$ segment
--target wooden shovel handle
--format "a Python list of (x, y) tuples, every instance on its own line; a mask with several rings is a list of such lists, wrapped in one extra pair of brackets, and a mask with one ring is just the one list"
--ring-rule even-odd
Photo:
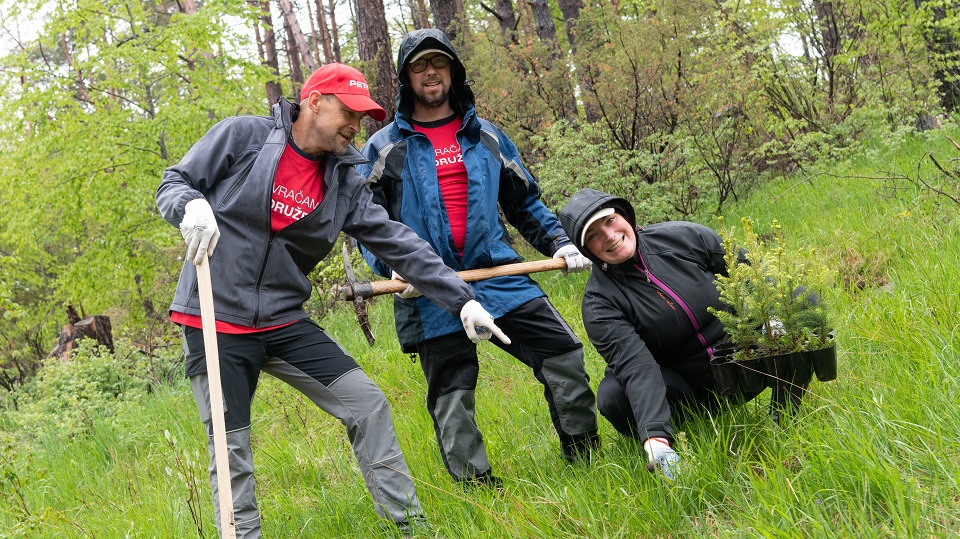
[(235, 539), (236, 533), (227, 445), (223, 399), (212, 289), (208, 257), (204, 256), (201, 265), (197, 267), (198, 289), (200, 304), (202, 329), (209, 387), (210, 403), (214, 443), (215, 465), (217, 473), (220, 518), (223, 539)]

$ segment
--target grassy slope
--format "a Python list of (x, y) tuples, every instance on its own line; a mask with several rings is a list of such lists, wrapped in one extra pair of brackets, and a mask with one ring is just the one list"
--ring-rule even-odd
[[(914, 170), (919, 156), (931, 149), (944, 161), (958, 152), (939, 138), (933, 142), (910, 141), (894, 154), (877, 151), (851, 164), (831, 167), (830, 174), (779, 181), (728, 212), (728, 217), (749, 216), (761, 226), (777, 217), (793, 240), (818, 247), (843, 276), (867, 283), (862, 290), (838, 288), (834, 294), (840, 373), (836, 382), (814, 384), (797, 424), (783, 430), (766, 420), (766, 395), (743, 407), (682, 426), (686, 477), (672, 485), (644, 471), (641, 447), (618, 436), (602, 419), (603, 451), (589, 468), (563, 465), (539, 386), (525, 368), (490, 345), (483, 344), (478, 416), (496, 472), (506, 480), (506, 492), (466, 491), (453, 485), (443, 469), (423, 403), (424, 385), (418, 365), (397, 351), (389, 299), (377, 301), (370, 309), (379, 344), (369, 349), (346, 308), (324, 322), (388, 394), (399, 436), (427, 513), (445, 537), (926, 537), (960, 535), (960, 417), (957, 327), (960, 242), (956, 205), (935, 206), (915, 188), (891, 198), (888, 181), (864, 178)], [(188, 388), (181, 384), (122, 410), (110, 424), (98, 421), (91, 436), (80, 440), (46, 439), (7, 452), (0, 521), (0, 537), (188, 537), (213, 537), (202, 433)], [(340, 425), (270, 377), (263, 377), (254, 414), (254, 440), (266, 537), (394, 537), (394, 533), (375, 514)], [(538, 279), (580, 335), (579, 297), (585, 277), (550, 275)], [(587, 361), (594, 388), (602, 373), (602, 358), (587, 344)], [(199, 507), (201, 526), (196, 525), (191, 508)], [(12, 494), (18, 481), (24, 499)], [(23, 506), (34, 516), (21, 518)]]

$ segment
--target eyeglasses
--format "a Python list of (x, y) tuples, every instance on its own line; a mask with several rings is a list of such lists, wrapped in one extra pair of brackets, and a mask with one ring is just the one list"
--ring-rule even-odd
[(420, 59), (410, 63), (409, 65), (410, 69), (413, 73), (420, 73), (426, 70), (428, 61), (435, 69), (442, 69), (450, 65), (450, 58), (441, 54), (439, 54), (430, 59)]

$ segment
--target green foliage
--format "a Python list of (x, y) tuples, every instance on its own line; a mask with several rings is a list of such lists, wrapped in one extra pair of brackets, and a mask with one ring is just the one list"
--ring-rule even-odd
[[(153, 196), (163, 169), (176, 161), (217, 120), (236, 113), (266, 111), (261, 97), (265, 73), (250, 52), (249, 38), (223, 22), (226, 17), (248, 20), (245, 4), (206, 2), (195, 16), (178, 14), (175, 4), (120, 0), (99, 1), (83, 0), (73, 4), (39, 2), (28, 7), (47, 14), (38, 38), (1, 58), (5, 98), (0, 107), (0, 195), (6, 204), (0, 218), (0, 250), (4, 277), (2, 332), (10, 349), (26, 348), (20, 333), (39, 334), (51, 340), (58, 325), (49, 319), (69, 301), (89, 312), (110, 314), (118, 326), (146, 323), (150, 315), (145, 306), (168, 302), (181, 248), (177, 233), (157, 216)], [(25, 18), (33, 14), (24, 6), (18, 15)]]
[(624, 18), (607, 8), (593, 8), (584, 10), (577, 24), (578, 46), (574, 58), (583, 87), (582, 99), (586, 110), (596, 110), (600, 115), (599, 123), (607, 132), (610, 145), (623, 150), (643, 150), (654, 160), (635, 171), (647, 182), (654, 183), (667, 179), (681, 168), (686, 157), (676, 137), (682, 134), (685, 124), (697, 111), (694, 102), (698, 91), (689, 84), (686, 73), (701, 70), (700, 55), (693, 52), (704, 43), (694, 30), (699, 25), (700, 5), (676, 3), (662, 6), (662, 11), (636, 19)]
[(565, 111), (569, 108), (569, 96), (554, 93), (554, 89), (562, 86), (552, 84), (548, 81), (560, 76), (564, 77), (564, 85), (569, 88), (569, 75), (559, 66), (547, 72), (543, 67), (550, 53), (542, 46), (531, 40), (519, 45), (505, 46), (499, 38), (499, 30), (495, 21), (491, 20), (473, 32), (473, 39), (457, 49), (464, 62), (468, 80), (472, 80), (478, 114), (502, 128), (517, 145), (528, 166), (538, 157), (532, 152), (530, 137), (537, 134), (558, 120), (566, 117)]
[[(725, 201), (745, 196), (759, 179), (764, 157), (758, 150), (769, 136), (764, 127), (765, 112), (761, 85), (749, 68), (753, 57), (771, 41), (771, 23), (757, 12), (757, 3), (724, 5), (719, 9), (709, 3), (644, 3), (635, 18), (605, 9), (590, 8), (577, 23), (581, 40), (576, 56), (578, 69), (585, 72), (584, 96), (585, 108), (603, 111), (599, 124), (609, 131), (612, 145), (641, 149), (648, 158), (634, 167), (638, 176), (669, 194), (672, 209), (682, 218), (698, 214), (703, 209), (721, 211)], [(750, 35), (743, 35), (745, 27), (750, 29)]]
[(205, 462), (209, 462), (209, 455), (205, 452), (201, 457), (201, 452), (196, 449), (192, 451), (182, 448), (177, 439), (169, 430), (164, 430), (164, 437), (173, 456), (174, 467), (165, 467), (166, 475), (171, 478), (175, 477), (184, 487), (186, 491), (186, 497), (185, 504), (196, 527), (198, 537), (204, 537), (203, 505), (206, 501), (203, 491), (207, 481), (205, 477), (206, 466)]
[[(823, 298), (826, 285), (832, 281), (827, 265), (822, 262), (815, 250), (796, 250), (785, 239), (782, 228), (777, 221), (772, 222), (770, 235), (763, 239), (755, 230), (752, 220), (742, 217), (740, 231), (733, 227), (721, 227), (720, 233), (724, 243), (727, 274), (717, 276), (717, 285), (721, 299), (731, 310), (708, 309), (721, 321), (732, 342), (738, 349), (735, 358), (761, 357), (803, 350), (816, 350), (829, 345), (831, 331)], [(740, 263), (741, 252), (746, 257), (747, 263)]]
[[(934, 84), (914, 4), (894, 0), (866, 4), (845, 1), (829, 3), (829, 9), (815, 10), (806, 2), (790, 1), (771, 9), (771, 15), (783, 21), (780, 31), (788, 40), (776, 40), (751, 63), (751, 69), (762, 85), (762, 98), (769, 111), (764, 126), (770, 134), (763, 151), (768, 160), (782, 166), (806, 166), (820, 159), (842, 159), (865, 139), (870, 129), (893, 129), (912, 124), (917, 117), (936, 110), (936, 96), (930, 91)], [(786, 41), (802, 47), (802, 54), (791, 53), (783, 49)]]
[[(574, 44), (558, 31), (563, 52), (549, 48), (523, 23), (515, 29), (516, 40), (502, 37), (497, 19), (476, 6), (469, 6), (471, 31), (458, 46), (477, 94), (479, 114), (504, 128), (540, 179), (550, 206), (559, 207), (571, 184), (599, 187), (634, 200), (644, 221), (685, 218), (704, 221), (703, 212), (720, 212), (778, 174), (850, 155), (871, 132), (896, 132), (939, 113), (938, 94), (956, 75), (957, 12), (949, 2), (888, 0), (865, 4), (844, 0), (818, 11), (805, 2), (637, 2), (584, 6), (574, 24)], [(266, 113), (262, 85), (269, 79), (250, 41), (258, 8), (247, 3), (208, 1), (193, 15), (180, 14), (177, 3), (130, 0), (25, 3), (4, 0), (5, 26), (36, 20), (38, 38), (20, 43), (0, 60), (0, 86), (6, 98), (0, 105), (0, 195), (5, 204), (0, 223), (0, 386), (11, 388), (30, 376), (54, 340), (63, 306), (71, 301), (87, 313), (110, 315), (117, 329), (150, 347), (158, 337), (183, 252), (177, 233), (157, 217), (152, 196), (163, 169), (176, 161), (213, 123), (231, 114)], [(311, 276), (322, 292), (338, 277), (326, 264)], [(354, 29), (344, 28), (342, 51), (349, 57)], [(319, 295), (309, 306), (318, 316), (330, 307)]]
[(915, 16), (915, 31), (922, 36), (926, 44), (930, 63), (935, 69), (936, 82), (942, 97), (941, 100), (947, 110), (956, 112), (960, 104), (956, 87), (960, 80), (960, 49), (957, 45), (957, 37), (960, 33), (960, 10), (955, 3), (944, 0), (924, 0), (916, 2), (917, 12)]
[(604, 142), (604, 129), (586, 124), (575, 128), (565, 121), (560, 121), (546, 129), (543, 134), (533, 137), (536, 152), (551, 157), (535, 165), (532, 171), (537, 178), (543, 192), (542, 198), (549, 207), (559, 210), (570, 196), (581, 188), (589, 187), (611, 193), (634, 202), (638, 222), (658, 222), (669, 219), (673, 213), (671, 193), (665, 190), (662, 185), (654, 185), (642, 181), (634, 170), (651, 162), (653, 158), (641, 150), (621, 150)]
[[(913, 4), (893, 0), (864, 6), (851, 2), (834, 2), (819, 12), (806, 3), (724, 2), (719, 3), (643, 2), (619, 3), (619, 10), (606, 6), (585, 6), (576, 22), (576, 46), (564, 71), (577, 83), (579, 114), (574, 117), (557, 113), (556, 100), (535, 90), (557, 67), (545, 74), (525, 57), (530, 39), (505, 48), (497, 39), (477, 38), (467, 56), (468, 64), (475, 66), (480, 113), (505, 126), (530, 162), (553, 168), (554, 155), (543, 152), (542, 138), (564, 132), (583, 139), (620, 164), (619, 175), (659, 186), (659, 193), (667, 193), (675, 216), (695, 216), (704, 208), (720, 213), (725, 202), (745, 196), (756, 184), (782, 172), (807, 167), (822, 159), (845, 159), (873, 129), (898, 130), (937, 111), (935, 71), (928, 59), (928, 26)], [(937, 21), (938, 28), (951, 30), (952, 11)], [(617, 183), (611, 172), (600, 178), (601, 185)], [(939, 3), (928, 2), (920, 10), (938, 9)], [(495, 35), (495, 22), (490, 18), (487, 35)], [(566, 127), (554, 127), (560, 120), (568, 122)]]
[[(761, 88), (746, 65), (736, 63), (718, 73), (716, 66), (742, 55), (722, 28), (704, 28), (704, 20), (715, 17), (708, 4), (670, 3), (644, 7), (634, 18), (607, 6), (586, 6), (576, 22), (576, 46), (567, 69), (540, 70), (543, 56), (529, 56), (535, 46), (524, 43), (505, 47), (492, 38), (476, 39), (467, 57), (468, 68), (475, 69), (479, 113), (502, 126), (515, 140), (529, 164), (542, 175), (557, 173), (546, 184), (574, 181), (615, 192), (633, 192), (653, 199), (650, 215), (656, 218), (687, 218), (707, 209), (719, 211), (725, 201), (743, 196), (755, 185), (764, 155), (756, 150), (765, 142), (763, 103), (756, 103)], [(577, 84), (578, 115), (567, 114), (564, 99), (540, 91), (557, 71)], [(575, 163), (590, 166), (570, 175)], [(584, 145), (586, 156), (576, 156), (577, 146)]]
[(50, 508), (45, 508), (38, 510), (31, 506), (27, 499), (26, 490), (31, 487), (30, 466), (30, 456), (29, 451), (23, 451), (22, 447), (18, 447), (12, 436), (4, 435), (0, 437), (0, 501), (2, 501), (0, 514), (7, 513), (15, 519), (16, 523), (13, 527), (4, 530), (4, 537), (26, 537), (32, 533), (36, 533), (40, 526), (50, 515)]
[(12, 394), (10, 399), (15, 406), (8, 406), (5, 413), (25, 433), (36, 435), (53, 432), (61, 436), (76, 436), (85, 434), (97, 418), (111, 418), (123, 402), (134, 403), (148, 396), (159, 383), (169, 383), (171, 370), (180, 365), (180, 354), (147, 356), (123, 340), (117, 340), (114, 353), (90, 339), (81, 339), (67, 361), (53, 358), (46, 361), (38, 376)]

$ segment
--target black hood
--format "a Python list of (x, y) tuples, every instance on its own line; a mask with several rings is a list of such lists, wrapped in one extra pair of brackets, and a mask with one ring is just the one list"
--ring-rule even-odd
[(578, 191), (560, 211), (558, 217), (566, 234), (583, 255), (592, 260), (596, 266), (604, 263), (600, 260), (580, 243), (582, 232), (587, 220), (597, 211), (604, 208), (612, 208), (626, 219), (631, 226), (636, 230), (636, 221), (634, 209), (627, 200), (607, 193), (588, 188)]
[(451, 67), (451, 76), (450, 103), (455, 112), (462, 116), (474, 105), (474, 95), (467, 82), (465, 68), (448, 37), (440, 30), (431, 28), (412, 31), (408, 33), (403, 37), (398, 50), (397, 65), (398, 84), (396, 94), (396, 110), (409, 119), (412, 112), (414, 97), (406, 70), (407, 60), (415, 53), (421, 50), (431, 48), (445, 51), (452, 58)]

